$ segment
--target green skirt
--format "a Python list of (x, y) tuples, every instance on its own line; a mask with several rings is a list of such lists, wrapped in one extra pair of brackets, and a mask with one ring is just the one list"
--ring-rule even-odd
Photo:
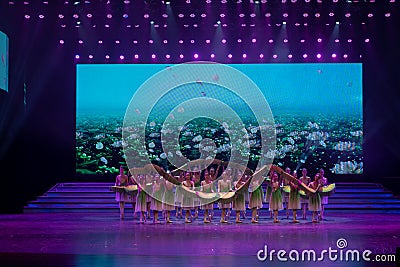
[(272, 211), (279, 210), (283, 210), (282, 195), (281, 190), (279, 189), (274, 192), (271, 193), (271, 195), (269, 205), (269, 210)]
[(321, 198), (319, 194), (317, 193), (313, 194), (312, 193), (309, 197), (309, 203), (308, 207), (310, 211), (320, 211), (321, 209)]
[(291, 188), (291, 190), (289, 194), (288, 209), (297, 210), (297, 209), (301, 209), (300, 195), (297, 189), (295, 189)]

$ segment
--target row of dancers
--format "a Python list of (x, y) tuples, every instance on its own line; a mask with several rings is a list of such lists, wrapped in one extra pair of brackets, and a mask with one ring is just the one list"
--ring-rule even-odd
[[(190, 223), (199, 216), (199, 209), (204, 211), (203, 223), (210, 223), (214, 216), (214, 203), (210, 200), (205, 200), (188, 193), (183, 187), (195, 191), (207, 193), (222, 193), (235, 191), (241, 188), (251, 176), (246, 174), (239, 170), (226, 169), (222, 170), (221, 179), (216, 179), (220, 169), (220, 164), (216, 169), (212, 167), (201, 171), (197, 167), (190, 171), (181, 172), (179, 176), (173, 176), (169, 174), (171, 178), (180, 182), (182, 186), (178, 186), (156, 173), (152, 174), (140, 174), (128, 177), (121, 165), (120, 173), (116, 178), (115, 186), (137, 185), (138, 190), (130, 193), (122, 192), (116, 192), (116, 200), (119, 204), (120, 210), (120, 218), (124, 219), (125, 203), (132, 203), (135, 217), (138, 212), (141, 224), (151, 217), (151, 211), (153, 211), (153, 223), (160, 223), (158, 213), (162, 213), (166, 223), (172, 223), (171, 212), (176, 211), (176, 218), (182, 218), (184, 210), (185, 223)], [(290, 168), (286, 168), (284, 172), (280, 167), (272, 166), (267, 177), (263, 177), (262, 182), (256, 179), (252, 180), (249, 185), (249, 190), (239, 190), (232, 201), (225, 202), (219, 201), (218, 206), (221, 211), (220, 223), (227, 223), (232, 209), (236, 216), (235, 223), (242, 223), (241, 219), (245, 218), (246, 207), (251, 210), (251, 223), (258, 223), (259, 215), (258, 211), (263, 207), (263, 203), (268, 203), (268, 208), (270, 212), (270, 218), (273, 218), (274, 223), (279, 223), (278, 216), (278, 211), (285, 210), (287, 219), (289, 219), (289, 210), (292, 210), (294, 224), (299, 222), (296, 211), (301, 210), (303, 220), (307, 220), (307, 210), (312, 211), (312, 222), (316, 223), (324, 218), (324, 207), (328, 202), (328, 196), (320, 197), (319, 189), (328, 182), (323, 169), (316, 173), (313, 180), (307, 175), (307, 171), (304, 167), (299, 178), (296, 171), (291, 172)], [(317, 192), (306, 197), (300, 197), (298, 185), (283, 178), (284, 175), (291, 175)], [(281, 189), (286, 185), (290, 187), (290, 193), (286, 193)], [(262, 183), (266, 183), (266, 191), (263, 190)]]

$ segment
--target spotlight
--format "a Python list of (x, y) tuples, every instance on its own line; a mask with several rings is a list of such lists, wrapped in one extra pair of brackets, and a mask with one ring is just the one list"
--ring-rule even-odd
[(139, 57), (138, 53), (137, 55), (136, 53), (134, 56), (135, 59), (138, 59)]
[(332, 58), (336, 58), (337, 56), (334, 52), (332, 55)]
[(318, 60), (319, 59), (321, 58), (321, 54), (318, 53), (317, 56)]
[(219, 26), (221, 23), (221, 21), (218, 20), (217, 23)]
[(244, 59), (247, 58), (247, 54), (243, 54), (242, 56)]
[(184, 55), (182, 54), (181, 53), (179, 57), (182, 59), (184, 58)]
[(304, 59), (308, 57), (308, 55), (307, 54), (303, 54), (303, 57)]
[(197, 59), (198, 59), (199, 55), (196, 53), (195, 55), (194, 53), (194, 58)]
[(149, 22), (151, 23), (149, 24), (154, 25), (154, 21), (153, 20)]
[(123, 60), (125, 57), (122, 55), (120, 55), (120, 59)]
[(156, 58), (156, 55), (154, 54), (152, 54), (151, 58), (154, 59)]
[(232, 54), (228, 54), (228, 58), (232, 59), (230, 58), (232, 58)]
[(79, 53), (78, 55), (77, 53), (75, 56), (75, 59), (79, 59), (80, 57)]
[(261, 54), (259, 55), (260, 59), (264, 58), (264, 56), (265, 55)]
[(211, 58), (215, 58), (215, 54), (211, 54)]

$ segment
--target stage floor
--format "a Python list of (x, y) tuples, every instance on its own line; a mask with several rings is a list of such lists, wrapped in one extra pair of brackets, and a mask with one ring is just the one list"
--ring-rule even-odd
[[(368, 249), (372, 251), (371, 259), (376, 254), (396, 254), (396, 248), (400, 246), (400, 214), (327, 213), (325, 221), (318, 223), (300, 220), (300, 224), (294, 224), (280, 216), (281, 222), (275, 225), (264, 210), (261, 215), (259, 224), (250, 224), (249, 211), (243, 224), (235, 224), (231, 215), (230, 224), (219, 224), (219, 213), (212, 224), (205, 224), (199, 219), (190, 224), (185, 224), (183, 220), (177, 220), (172, 224), (155, 225), (150, 222), (141, 225), (128, 210), (123, 221), (119, 219), (118, 214), (102, 213), (42, 213), (7, 215), (0, 215), (0, 258), (1, 266), (152, 266), (244, 266), (248, 264), (262, 266), (280, 265), (285, 266), (311, 266), (322, 262), (279, 262), (275, 253), (272, 263), (269, 258), (263, 262), (258, 260), (256, 253), (267, 245), (268, 255), (272, 249), (279, 250), (287, 250), (286, 259), (290, 250), (314, 250), (318, 252), (328, 248), (339, 250), (337, 242), (340, 238), (345, 239), (347, 246), (341, 249), (344, 253), (348, 250), (357, 250), (361, 252)], [(331, 261), (325, 253), (323, 266), (397, 266), (394, 262), (386, 263), (368, 262), (361, 260), (359, 262)]]

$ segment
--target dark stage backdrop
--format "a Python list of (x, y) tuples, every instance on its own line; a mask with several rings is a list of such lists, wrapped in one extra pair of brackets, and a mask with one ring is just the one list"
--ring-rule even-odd
[[(43, 193), (57, 182), (75, 180), (76, 157), (75, 144), (76, 132), (75, 101), (76, 93), (74, 51), (73, 47), (59, 48), (57, 35), (56, 16), (42, 24), (27, 25), (7, 8), (4, 0), (0, 4), (0, 29), (9, 36), (10, 61), (8, 94), (0, 89), (1, 134), (0, 174), (3, 191), (0, 195), (1, 212), (13, 212), (20, 211), (26, 202)], [(400, 114), (400, 73), (398, 67), (400, 40), (393, 37), (394, 32), (378, 25), (371, 35), (371, 47), (362, 51), (363, 57), (359, 62), (363, 63), (363, 116), (364, 120), (363, 151), (364, 158), (363, 173), (359, 179), (366, 181), (379, 180), (388, 177), (400, 177), (399, 163), (400, 159), (400, 127), (398, 121)], [(331, 179), (353, 179), (354, 176), (342, 176)], [(104, 177), (111, 181), (113, 177)]]

